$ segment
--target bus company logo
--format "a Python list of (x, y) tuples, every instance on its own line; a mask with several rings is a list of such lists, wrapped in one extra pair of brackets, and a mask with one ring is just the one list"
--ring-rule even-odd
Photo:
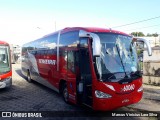
[(125, 85), (122, 89), (121, 91), (126, 92), (126, 91), (130, 91), (135, 89), (135, 85), (133, 84), (129, 85)]
[(43, 59), (39, 59), (39, 63), (44, 64), (48, 64), (55, 65), (56, 64), (56, 60)]

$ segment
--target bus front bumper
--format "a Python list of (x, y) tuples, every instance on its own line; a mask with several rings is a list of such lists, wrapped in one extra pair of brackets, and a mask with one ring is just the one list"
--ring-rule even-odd
[(98, 110), (103, 111), (113, 110), (118, 108), (126, 106), (139, 102), (141, 100), (143, 93), (144, 92), (132, 92), (134, 93), (123, 95), (117, 95), (112, 98), (108, 99), (100, 99), (96, 98), (95, 102), (97, 103), (94, 105), (94, 110)]
[(1, 80), (0, 81), (0, 89), (10, 87), (12, 84), (12, 78), (10, 76), (9, 78), (5, 78)]

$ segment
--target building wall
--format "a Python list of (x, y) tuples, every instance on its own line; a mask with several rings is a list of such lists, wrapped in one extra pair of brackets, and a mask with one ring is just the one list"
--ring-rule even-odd
[(11, 56), (11, 61), (12, 63), (16, 63), (20, 61), (17, 60), (20, 58), (21, 48), (19, 45), (10, 44)]
[(143, 38), (149, 41), (151, 46), (151, 47), (160, 46), (160, 36), (156, 37), (140, 37), (138, 38)]
[(144, 51), (143, 54), (143, 82), (149, 84), (153, 84), (160, 85), (160, 47), (155, 47), (153, 48), (152, 49), (152, 56), (148, 56), (148, 55), (147, 51)]

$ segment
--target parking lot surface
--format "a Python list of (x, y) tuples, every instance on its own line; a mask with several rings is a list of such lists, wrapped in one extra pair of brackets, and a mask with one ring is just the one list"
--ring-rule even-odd
[[(7, 89), (1, 89), (0, 92), (0, 111), (16, 111), (25, 112), (34, 111), (36, 112), (41, 111), (58, 111), (64, 113), (62, 112), (70, 111), (74, 113), (76, 111), (82, 111), (89, 110), (88, 108), (76, 105), (74, 105), (66, 104), (63, 100), (60, 94), (36, 82), (29, 83), (26, 81), (24, 76), (22, 75), (20, 67), (21, 67), (20, 64), (14, 64), (12, 65), (13, 75), (13, 84), (11, 88)], [(149, 88), (145, 87), (144, 95), (142, 100), (137, 104), (132, 105), (125, 107), (120, 108), (114, 111), (124, 111), (133, 112), (141, 110), (156, 111), (160, 111), (160, 89)], [(138, 120), (136, 119), (143, 120), (149, 120), (150, 118), (154, 120), (155, 119), (156, 120), (159, 118), (155, 117), (109, 117), (103, 116), (99, 117), (85, 116), (79, 117), (81, 116), (77, 117), (60, 117), (42, 118), (47, 120), (56, 119), (99, 119), (109, 119), (114, 120), (118, 119), (122, 120), (126, 119), (127, 120)], [(23, 118), (11, 118), (14, 119), (19, 119), (21, 120)], [(29, 120), (32, 118), (24, 118)], [(155, 106), (149, 106), (153, 104)], [(37, 118), (35, 119), (39, 119), (41, 118)]]

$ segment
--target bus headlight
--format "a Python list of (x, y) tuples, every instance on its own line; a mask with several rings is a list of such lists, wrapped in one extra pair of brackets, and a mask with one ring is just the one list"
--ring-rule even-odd
[(142, 86), (136, 91), (138, 92), (142, 92), (143, 90), (143, 86)]
[(95, 91), (95, 96), (98, 98), (111, 98), (112, 96), (108, 94), (98, 90)]

